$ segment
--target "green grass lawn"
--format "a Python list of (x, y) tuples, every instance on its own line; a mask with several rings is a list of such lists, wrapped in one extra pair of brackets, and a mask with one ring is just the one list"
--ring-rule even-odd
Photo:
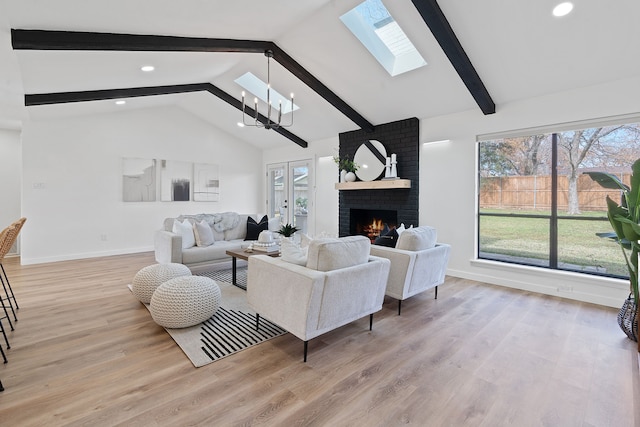
[[(579, 270), (585, 267), (597, 267), (599, 273), (621, 276), (628, 276), (626, 265), (620, 248), (615, 242), (597, 237), (595, 233), (612, 231), (609, 221), (593, 221), (561, 219), (558, 222), (558, 250), (559, 262), (569, 264), (569, 269)], [(536, 260), (547, 260), (549, 252), (549, 219), (480, 216), (480, 251), (489, 254), (501, 254), (519, 258), (528, 258)], [(483, 214), (489, 212), (495, 213), (540, 214), (542, 212), (492, 210), (482, 210)], [(578, 216), (582, 218), (599, 218), (606, 217), (605, 212), (588, 212)]]

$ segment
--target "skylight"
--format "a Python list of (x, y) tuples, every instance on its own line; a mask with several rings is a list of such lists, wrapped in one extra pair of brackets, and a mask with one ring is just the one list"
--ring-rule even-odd
[(388, 72), (392, 77), (426, 65), (426, 62), (391, 15), (380, 0), (367, 0), (340, 17), (341, 20)]
[[(267, 84), (250, 72), (249, 71), (235, 80), (234, 81), (246, 90), (266, 103), (267, 101)], [(286, 114), (292, 111), (291, 107), (290, 96), (283, 96), (272, 87), (270, 93), (272, 108), (276, 113), (279, 109), (279, 102), (282, 101), (282, 114)], [(248, 107), (253, 107), (253, 99), (247, 99), (246, 102)], [(293, 111), (300, 109), (294, 102), (293, 107)]]

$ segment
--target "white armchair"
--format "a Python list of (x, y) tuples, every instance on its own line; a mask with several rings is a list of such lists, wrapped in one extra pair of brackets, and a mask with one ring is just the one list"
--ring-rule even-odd
[(437, 235), (436, 230), (431, 227), (422, 226), (408, 229), (401, 233), (394, 248), (376, 245), (372, 245), (371, 250), (372, 255), (385, 258), (391, 260), (391, 266), (386, 287), (385, 295), (398, 299), (398, 316), (401, 311), (401, 304), (403, 300), (434, 287), (436, 300), (438, 285), (443, 284), (451, 249), (450, 245), (436, 243)]
[(370, 256), (370, 240), (363, 236), (352, 236), (341, 238), (314, 239), (309, 245), (306, 265), (299, 265), (264, 255), (249, 256), (247, 295), (249, 305), (257, 312), (255, 327), (259, 328), (260, 315), (272, 321), (304, 341), (304, 362), (307, 357), (308, 340), (368, 315), (370, 316), (370, 330), (372, 326), (373, 313), (381, 310), (390, 266), (389, 260)]

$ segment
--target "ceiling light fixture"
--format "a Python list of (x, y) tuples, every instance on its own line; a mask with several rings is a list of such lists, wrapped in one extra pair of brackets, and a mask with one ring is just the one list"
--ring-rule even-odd
[(266, 93), (267, 105), (266, 124), (258, 120), (259, 115), (258, 108), (258, 99), (254, 97), (253, 122), (245, 123), (245, 115), (247, 115), (245, 101), (245, 91), (242, 92), (242, 123), (244, 126), (263, 127), (266, 129), (277, 129), (281, 127), (290, 127), (293, 123), (294, 94), (292, 92), (290, 97), (291, 109), (291, 113), (290, 122), (287, 124), (281, 124), (282, 114), (282, 98), (279, 101), (277, 122), (271, 120), (272, 107), (271, 100), (270, 69), (270, 60), (273, 56), (273, 51), (267, 49), (264, 54), (267, 58), (267, 86)]
[(126, 101), (122, 100), (119, 100), (114, 103), (117, 105), (122, 105), (126, 104)]
[(573, 4), (570, 2), (565, 2), (558, 4), (553, 10), (553, 15), (557, 17), (561, 17), (566, 15), (570, 13), (571, 12), (573, 8)]
[(149, 72), (154, 71), (155, 67), (151, 65), (144, 65), (146, 66), (142, 66), (141, 69), (144, 72)]

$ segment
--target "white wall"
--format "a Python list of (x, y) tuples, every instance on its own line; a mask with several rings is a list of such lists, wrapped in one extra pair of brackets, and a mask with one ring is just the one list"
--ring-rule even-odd
[[(22, 215), (29, 219), (22, 232), (22, 263), (27, 264), (153, 250), (153, 233), (160, 228), (165, 217), (206, 212), (236, 211), (241, 212), (259, 212), (262, 186), (262, 155), (260, 150), (216, 129), (178, 108), (167, 107), (51, 121), (29, 122), (24, 125), (22, 136)], [(137, 157), (220, 164), (220, 202), (146, 202), (126, 203), (122, 201), (122, 157)]]
[(20, 203), (21, 199), (21, 153), (20, 132), (16, 130), (10, 130), (0, 129), (0, 200), (2, 200), (2, 207), (0, 210), (0, 230), (21, 217)]
[(498, 106), (496, 115), (484, 116), (477, 110), (421, 121), (421, 143), (449, 139), (448, 143), (421, 146), (420, 171), (420, 223), (437, 227), (440, 241), (450, 243), (453, 251), (447, 274), (481, 281), (612, 306), (619, 307), (628, 293), (628, 282), (591, 276), (514, 266), (506, 266), (495, 263), (474, 261), (476, 244), (476, 136), (488, 133), (505, 131), (620, 115), (640, 113), (640, 78), (624, 80), (540, 98)]

